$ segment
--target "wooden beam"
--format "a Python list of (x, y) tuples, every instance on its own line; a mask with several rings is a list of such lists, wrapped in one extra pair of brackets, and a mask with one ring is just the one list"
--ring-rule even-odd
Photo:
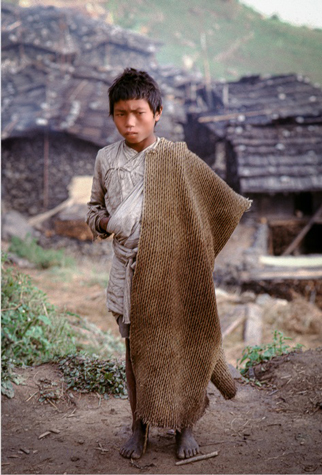
[(253, 270), (250, 272), (242, 272), (240, 277), (242, 282), (245, 283), (265, 281), (278, 282), (289, 280), (293, 281), (296, 280), (322, 280), (322, 269), (316, 269), (284, 269), (262, 270)]
[(69, 198), (54, 208), (50, 210), (40, 214), (32, 217), (28, 220), (28, 224), (32, 226), (36, 227), (46, 220), (63, 210), (75, 202), (73, 198)]
[(223, 115), (216, 115), (206, 116), (198, 118), (198, 122), (200, 123), (215, 122), (232, 119), (237, 118), (240, 116), (250, 117), (251, 116), (264, 116), (272, 114), (273, 111), (267, 110), (260, 110), (256, 111), (242, 111), (231, 113), (230, 113)]
[(223, 340), (225, 338), (235, 330), (240, 325), (244, 323), (246, 319), (246, 315), (244, 314), (240, 316), (239, 316), (234, 322), (227, 327), (227, 329), (222, 332), (222, 336)]
[(282, 256), (285, 256), (290, 254), (295, 250), (316, 221), (322, 212), (322, 204), (306, 225), (292, 242), (282, 254)]

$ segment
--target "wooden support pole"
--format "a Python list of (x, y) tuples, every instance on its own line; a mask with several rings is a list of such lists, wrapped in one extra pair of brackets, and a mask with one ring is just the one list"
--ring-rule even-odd
[(43, 205), (46, 210), (48, 208), (49, 200), (49, 137), (48, 130), (46, 130), (44, 134), (44, 159), (43, 180)]
[(227, 327), (227, 329), (222, 332), (222, 336), (223, 340), (225, 338), (235, 330), (240, 325), (244, 323), (246, 319), (246, 315), (244, 314), (238, 318), (231, 324)]
[(285, 256), (290, 254), (296, 249), (310, 229), (322, 212), (322, 204), (319, 208), (306, 225), (292, 242), (282, 254), (282, 256)]
[(262, 328), (263, 324), (262, 322), (263, 310), (258, 304), (252, 303), (248, 303), (246, 309), (246, 320), (244, 334), (244, 341), (246, 346), (253, 346), (261, 344), (262, 336)]
[(211, 79), (210, 66), (208, 57), (207, 46), (206, 34), (207, 33), (203, 32), (200, 35), (200, 40), (203, 59), (204, 66), (205, 80), (206, 90), (207, 104), (210, 111), (213, 107), (212, 92), (211, 83)]

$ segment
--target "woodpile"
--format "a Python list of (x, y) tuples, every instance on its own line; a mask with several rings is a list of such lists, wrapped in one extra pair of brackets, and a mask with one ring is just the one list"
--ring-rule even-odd
[[(33, 135), (27, 138), (23, 137), (7, 140), (2, 151), (2, 183), (4, 203), (8, 209), (13, 209), (30, 216), (34, 216), (58, 205), (68, 199), (69, 195), (68, 188), (74, 176), (93, 175), (94, 163), (98, 147), (88, 142), (76, 139), (67, 134), (53, 134), (49, 135), (48, 180), (46, 185), (44, 146), (46, 136), (39, 134)], [(43, 205), (47, 197), (47, 206)]]

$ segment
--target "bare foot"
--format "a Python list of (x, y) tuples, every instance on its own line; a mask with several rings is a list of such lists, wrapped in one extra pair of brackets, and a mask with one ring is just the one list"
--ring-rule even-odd
[(183, 459), (193, 457), (199, 453), (199, 448), (198, 444), (195, 439), (191, 428), (185, 428), (180, 432), (176, 432), (177, 453), (178, 459)]
[(145, 437), (146, 427), (140, 420), (133, 429), (132, 435), (121, 449), (120, 453), (123, 457), (128, 458), (139, 459), (143, 454)]

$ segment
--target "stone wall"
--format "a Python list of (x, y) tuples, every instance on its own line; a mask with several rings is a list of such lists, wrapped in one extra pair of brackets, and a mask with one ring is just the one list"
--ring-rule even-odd
[[(2, 200), (5, 210), (13, 209), (28, 215), (35, 215), (45, 211), (44, 202), (44, 135), (38, 134), (33, 137), (9, 139), (3, 141), (2, 148)], [(73, 176), (93, 175), (94, 163), (99, 147), (64, 134), (50, 134), (48, 142), (49, 148), (48, 161), (49, 165), (48, 182), (48, 209), (53, 208), (68, 198), (68, 186)]]

